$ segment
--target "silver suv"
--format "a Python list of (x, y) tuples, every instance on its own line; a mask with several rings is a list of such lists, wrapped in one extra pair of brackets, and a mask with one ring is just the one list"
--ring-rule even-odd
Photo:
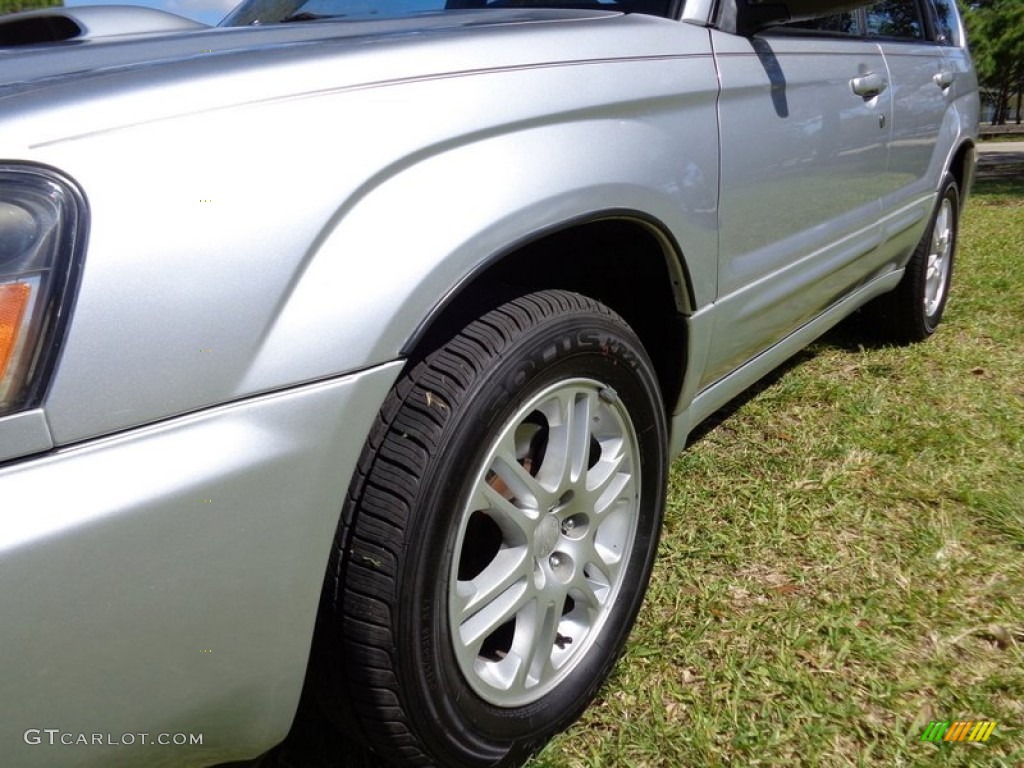
[(6, 766), (198, 766), (250, 757), (273, 747), (289, 730), (306, 674), (335, 720), (399, 766), (514, 766), (586, 708), (623, 648), (649, 579), (665, 502), (667, 465), (699, 422), (841, 319), (859, 310), (876, 331), (905, 343), (935, 332), (948, 296), (960, 214), (974, 172), (978, 89), (954, 0), (890, 0), (874, 4), (792, 0), (247, 0), (216, 28), (146, 8), (59, 8), (0, 18), (0, 680), (0, 746)]

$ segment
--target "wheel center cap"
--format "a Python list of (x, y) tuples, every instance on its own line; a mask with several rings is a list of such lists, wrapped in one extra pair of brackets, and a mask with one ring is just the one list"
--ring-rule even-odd
[(548, 515), (539, 524), (534, 534), (534, 549), (535, 557), (539, 559), (545, 558), (552, 553), (558, 541), (560, 533), (560, 527), (557, 520), (554, 516)]

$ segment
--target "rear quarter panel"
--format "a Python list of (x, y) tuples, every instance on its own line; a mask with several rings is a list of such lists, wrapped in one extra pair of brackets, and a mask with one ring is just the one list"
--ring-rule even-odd
[[(879, 45), (886, 59), (894, 92), (893, 133), (882, 201), (884, 216), (882, 223), (885, 237), (884, 256), (894, 266), (903, 267), (923, 235), (935, 204), (935, 197), (945, 173), (951, 169), (956, 154), (962, 146), (976, 142), (978, 133), (979, 103), (976, 77), (966, 49), (939, 45), (929, 42), (905, 42), (881, 41)], [(944, 91), (934, 79), (943, 72), (953, 72), (953, 85)]]

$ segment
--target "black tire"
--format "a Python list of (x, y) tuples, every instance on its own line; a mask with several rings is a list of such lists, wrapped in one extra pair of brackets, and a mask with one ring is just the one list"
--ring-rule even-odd
[(960, 204), (960, 192), (956, 179), (947, 173), (943, 180), (938, 198), (927, 228), (906, 267), (903, 278), (895, 289), (870, 303), (864, 310), (872, 331), (883, 340), (906, 344), (925, 340), (935, 332), (941, 320), (949, 295), (959, 228)]
[[(578, 716), (595, 695), (624, 646), (643, 598), (655, 555), (665, 497), (667, 427), (654, 369), (636, 335), (617, 315), (593, 300), (564, 291), (545, 291), (518, 298), (486, 314), (412, 368), (390, 393), (364, 450), (345, 505), (325, 587), (317, 645), (322, 690), (337, 719), (394, 764), (451, 768), (517, 765)], [(509, 551), (524, 563), (505, 572)], [(588, 490), (587, 479), (603, 483), (601, 492)], [(503, 459), (514, 444), (514, 465)]]

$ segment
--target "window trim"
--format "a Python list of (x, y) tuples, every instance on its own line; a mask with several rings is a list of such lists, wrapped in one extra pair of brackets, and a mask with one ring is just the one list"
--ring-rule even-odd
[(939, 33), (938, 10), (938, 4), (941, 0), (924, 0), (926, 20), (929, 31), (929, 40), (942, 47), (956, 48), (962, 46), (963, 34), (959, 11), (954, 0), (949, 0), (949, 4), (955, 16), (950, 21), (950, 27), (953, 34), (949, 40), (941, 40), (946, 36)]
[(867, 34), (867, 8), (860, 8), (849, 12), (855, 16), (857, 33), (851, 34), (828, 30), (816, 30), (786, 25), (780, 25), (764, 30), (763, 34), (838, 40), (876, 42), (888, 44), (935, 45), (942, 47), (956, 47), (956, 41), (940, 42), (937, 24), (934, 15), (934, 0), (909, 0), (916, 6), (923, 33), (922, 37), (912, 38), (894, 36), (872, 35)]
[(921, 0), (906, 0), (915, 6), (917, 10), (917, 15), (921, 25), (922, 37), (912, 38), (896, 36), (874, 35), (867, 34), (867, 7), (859, 9), (855, 12), (859, 15), (865, 39), (890, 43), (907, 44), (924, 44), (936, 42), (931, 32), (929, 21), (929, 14), (925, 12)]

